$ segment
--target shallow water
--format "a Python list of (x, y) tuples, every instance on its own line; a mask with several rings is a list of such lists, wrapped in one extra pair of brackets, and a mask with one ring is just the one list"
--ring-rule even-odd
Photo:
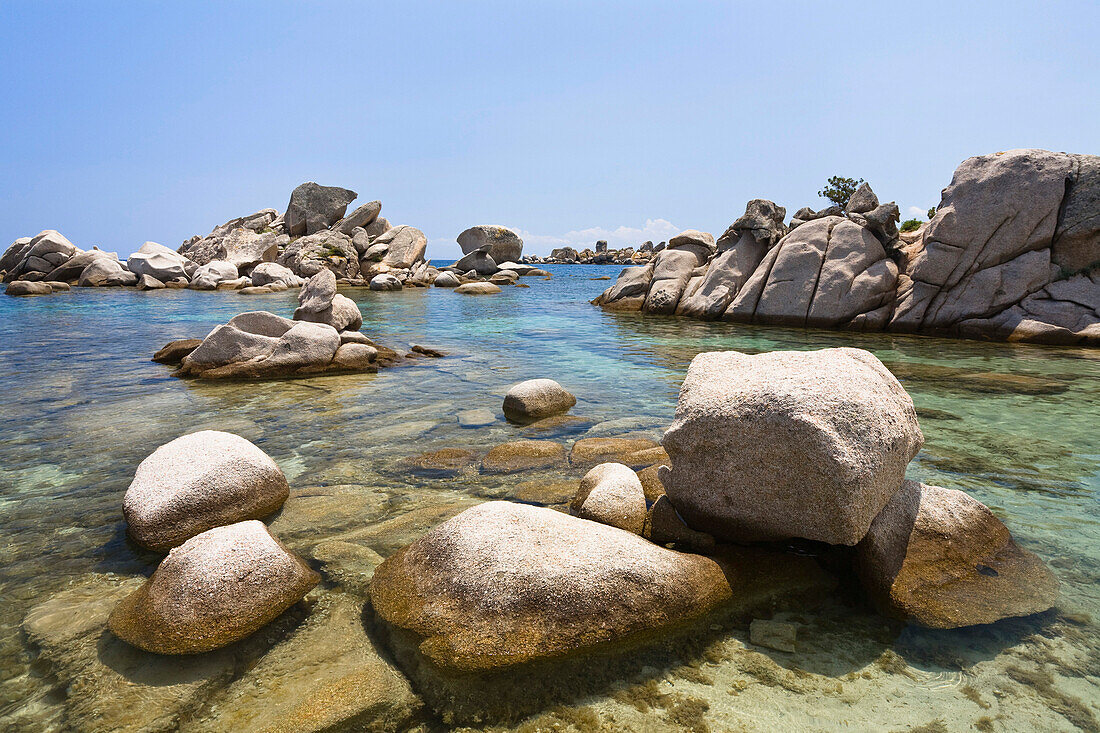
[[(702, 350), (802, 349), (846, 345), (870, 349), (899, 375), (917, 405), (927, 445), (911, 466), (909, 477), (973, 493), (1007, 523), (1019, 542), (1048, 561), (1063, 584), (1059, 610), (1039, 617), (955, 632), (930, 632), (884, 622), (843, 593), (814, 610), (782, 616), (800, 625), (798, 653), (788, 654), (750, 646), (745, 628), (728, 628), (697, 663), (669, 669), (645, 668), (611, 689), (526, 721), (527, 729), (604, 727), (613, 730), (900, 730), (940, 722), (927, 730), (1095, 730), (1100, 711), (1100, 442), (1100, 352), (884, 335), (777, 329), (603, 312), (586, 303), (609, 284), (592, 278), (620, 268), (555, 266), (553, 279), (523, 278), (531, 287), (488, 297), (464, 297), (442, 289), (381, 293), (348, 291), (364, 313), (363, 332), (399, 350), (417, 342), (449, 353), (379, 373), (260, 383), (209, 383), (176, 379), (148, 357), (171, 339), (200, 336), (238, 312), (263, 309), (289, 316), (296, 300), (290, 292), (249, 297), (225, 292), (84, 290), (38, 298), (0, 298), (0, 387), (7, 396), (0, 443), (0, 728), (27, 730), (64, 729), (64, 697), (37, 666), (20, 624), (30, 608), (91, 574), (150, 574), (158, 558), (128, 544), (121, 518), (121, 499), (137, 464), (158, 446), (186, 432), (210, 427), (236, 432), (258, 444), (284, 468), (293, 496), (271, 526), (289, 546), (307, 555), (319, 541), (358, 531), (384, 557), (442, 518), (475, 501), (516, 496), (551, 481), (575, 482), (581, 472), (564, 469), (485, 477), (472, 470), (444, 480), (416, 477), (402, 459), (446, 446), (481, 450), (516, 437), (544, 437), (568, 444), (582, 434), (659, 436), (674, 414), (677, 391), (691, 357)], [(510, 384), (533, 377), (553, 377), (577, 395), (580, 422), (546, 436), (504, 422), (500, 402)], [(498, 417), (491, 426), (459, 428), (457, 411), (485, 407)]]

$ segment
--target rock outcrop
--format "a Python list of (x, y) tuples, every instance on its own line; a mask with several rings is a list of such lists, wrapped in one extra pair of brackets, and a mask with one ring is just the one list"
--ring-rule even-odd
[(651, 266), (628, 268), (594, 303), (611, 309), (775, 325), (877, 331), (884, 330), (1056, 344), (1100, 344), (1100, 157), (1026, 149), (970, 158), (959, 166), (930, 223), (912, 240), (898, 237), (899, 209), (895, 202), (882, 203), (867, 184), (861, 185), (844, 207), (798, 210), (787, 228), (783, 225), (784, 209), (767, 200), (754, 200), (720, 239), (701, 273), (688, 272), (688, 264), (657, 255)]
[(336, 277), (329, 269), (323, 269), (308, 280), (301, 289), (298, 296), (299, 306), (294, 313), (294, 320), (326, 324), (340, 331), (358, 331), (362, 325), (362, 314), (355, 302), (336, 292)]
[(166, 551), (209, 529), (249, 519), (260, 519), (275, 512), (289, 496), (289, 486), (283, 473), (271, 458), (249, 441), (234, 434), (218, 431), (200, 431), (176, 439), (158, 448), (140, 464), (125, 495), (123, 507), (129, 535), (138, 544), (157, 551)]
[(1007, 528), (982, 504), (963, 492), (907, 481), (876, 518), (858, 548), (860, 574), (873, 600), (884, 613), (931, 628), (949, 628), (990, 623), (1004, 618), (1028, 615), (1048, 610), (1057, 602), (1058, 581), (1038, 557), (1016, 545)]
[(203, 378), (263, 379), (340, 372), (372, 372), (395, 361), (397, 357), (393, 351), (382, 347), (344, 341), (337, 329), (327, 324), (291, 320), (263, 311), (238, 314), (226, 324), (216, 327), (197, 348), (183, 358), (175, 376), (195, 376)]
[(313, 182), (307, 182), (296, 187), (292, 193), (284, 217), (284, 221), (287, 233), (292, 236), (313, 234), (327, 229), (340, 221), (344, 216), (347, 207), (358, 195), (353, 191), (339, 187), (323, 186)]
[(676, 418), (662, 440), (672, 465), (661, 477), (669, 499), (691, 527), (725, 539), (736, 541), (782, 540), (793, 537), (854, 546), (902, 483), (907, 465), (924, 443), (911, 398), (888, 370), (871, 353), (849, 347), (806, 352), (773, 352), (750, 356), (735, 352), (704, 352), (693, 359), (680, 392)]
[(170, 552), (147, 582), (119, 603), (109, 617), (108, 626), (114, 634), (137, 647), (160, 654), (193, 654), (214, 650), (249, 636), (277, 617), (304, 596), (321, 578), (299, 558), (286, 550), (269, 532), (262, 522), (251, 520), (212, 529), (195, 536)]

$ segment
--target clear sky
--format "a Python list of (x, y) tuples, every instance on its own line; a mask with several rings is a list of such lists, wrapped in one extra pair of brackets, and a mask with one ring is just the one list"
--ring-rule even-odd
[(825, 204), (815, 193), (830, 174), (867, 178), (882, 200), (898, 200), (904, 218), (936, 204), (956, 165), (968, 156), (1021, 146), (1100, 154), (1100, 2), (745, 3), (449, 2), (65, 2), (0, 0), (0, 90), (4, 102), (0, 132), (0, 246), (48, 227), (58, 229), (79, 246), (130, 252), (149, 239), (174, 247), (222, 222), (269, 206), (283, 210), (294, 186), (308, 180), (355, 189), (360, 203), (377, 198), (391, 223), (416, 225), (430, 237), (428, 256), (445, 260), (459, 252), (454, 237), (471, 224), (503, 224), (523, 233), (530, 253), (607, 238), (615, 247), (666, 238), (678, 229), (697, 228), (720, 234), (754, 197), (771, 198), (789, 210)]

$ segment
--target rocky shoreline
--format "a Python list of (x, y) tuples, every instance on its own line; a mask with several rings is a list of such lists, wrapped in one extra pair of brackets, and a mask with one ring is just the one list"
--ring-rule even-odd
[(371, 201), (346, 214), (347, 206), (358, 197), (354, 191), (307, 182), (294, 189), (284, 214), (270, 208), (223, 223), (206, 235), (189, 238), (176, 250), (148, 241), (124, 262), (115, 254), (94, 248), (83, 252), (55, 229), (17, 240), (0, 257), (0, 274), (10, 296), (45, 295), (77, 287), (134, 287), (139, 290), (178, 288), (209, 291), (233, 291), (248, 295), (276, 292), (299, 286), (323, 270), (331, 272), (339, 284), (386, 292), (433, 285), (465, 294), (491, 294), (500, 292), (500, 285), (516, 285), (520, 276), (550, 277), (546, 271), (521, 263), (523, 240), (512, 231), (500, 226), (480, 225), (464, 230), (457, 239), (465, 256), (449, 267), (436, 268), (425, 257), (427, 238), (418, 228), (404, 225), (391, 226), (381, 215), (381, 201)]
[(913, 233), (899, 233), (897, 204), (882, 204), (867, 185), (858, 190), (844, 208), (801, 209), (785, 224), (786, 209), (767, 200), (754, 200), (716, 242), (711, 234), (691, 230), (671, 239), (666, 250), (632, 254), (635, 266), (623, 270), (615, 284), (592, 302), (608, 309), (746, 323), (848, 330), (913, 333), (1031, 343), (1100, 346), (1100, 157), (1027, 149), (971, 158), (960, 164), (931, 221)]
[[(151, 730), (172, 718), (184, 729), (298, 730), (408, 730), (432, 716), (450, 725), (511, 721), (598, 690), (638, 660), (673, 659), (731, 623), (750, 625), (754, 645), (788, 652), (800, 644), (797, 625), (782, 620), (779, 612), (828, 602), (844, 576), (858, 578), (865, 598), (885, 616), (932, 629), (958, 628), (1044, 612), (1058, 602), (1057, 581), (1041, 559), (1015, 543), (1008, 529), (982, 504), (963, 493), (905, 480), (906, 468), (924, 440), (910, 396), (877, 358), (861, 349), (837, 348), (806, 352), (704, 352), (691, 361), (673, 421), (660, 444), (625, 436), (579, 438), (568, 451), (553, 440), (521, 440), (499, 445), (482, 458), (458, 449), (408, 457), (407, 468), (427, 475), (452, 476), (470, 470), (510, 476), (565, 462), (587, 471), (558, 508), (501, 499), (439, 507), (417, 540), (379, 555), (368, 540), (371, 526), (356, 526), (300, 555), (278, 537), (303, 539), (278, 518), (295, 487), (261, 448), (232, 433), (208, 430), (182, 436), (158, 448), (138, 466), (123, 502), (128, 538), (140, 550), (167, 554), (150, 577), (77, 585), (31, 610), (23, 624), (47, 668), (62, 681), (88, 676), (110, 681), (67, 696), (71, 721), (90, 721), (91, 710), (110, 711), (112, 724)], [(514, 385), (500, 403), (509, 421), (539, 435), (569, 422), (577, 398), (552, 379), (536, 379)], [(149, 668), (142, 679), (120, 679), (107, 665)], [(303, 304), (332, 276), (303, 288)], [(188, 670), (180, 680), (164, 664)], [(475, 426), (478, 415), (458, 415)]]

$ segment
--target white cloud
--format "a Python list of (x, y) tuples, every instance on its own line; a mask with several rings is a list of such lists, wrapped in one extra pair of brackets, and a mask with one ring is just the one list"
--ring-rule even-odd
[(908, 214), (913, 217), (917, 217), (924, 218), (927, 214), (928, 208), (923, 208), (916, 206), (910, 206), (907, 210)]
[(647, 219), (643, 227), (632, 227), (621, 225), (614, 229), (595, 227), (579, 230), (573, 230), (560, 234), (537, 234), (515, 227), (508, 227), (523, 237), (525, 254), (548, 254), (554, 248), (569, 246), (579, 250), (586, 248), (595, 248), (595, 243), (599, 240), (607, 240), (610, 249), (620, 249), (628, 246), (637, 248), (647, 240), (656, 244), (680, 233), (681, 229), (665, 219)]

